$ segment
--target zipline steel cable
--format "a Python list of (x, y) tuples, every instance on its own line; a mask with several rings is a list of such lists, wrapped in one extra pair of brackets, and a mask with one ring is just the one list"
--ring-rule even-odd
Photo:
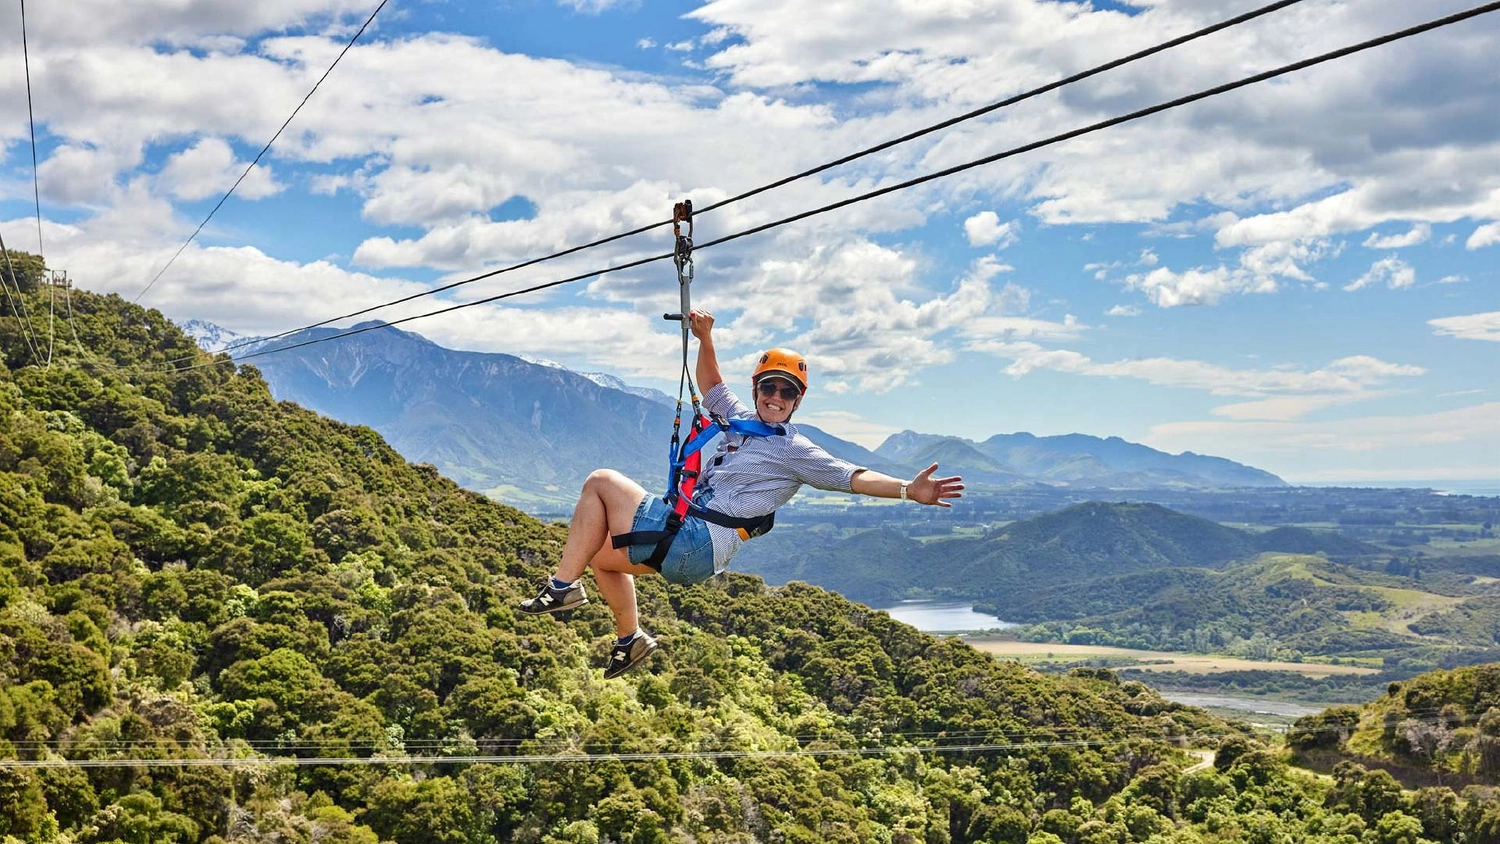
[(12, 297), (10, 285), (0, 278), (0, 287), (3, 287), (5, 296), (22, 328), (22, 335), (32, 355), (33, 363), (40, 363), (41, 359), (36, 346), (33, 329), (28, 311), (26, 308), (24, 294), (20, 287), (20, 278), (17, 274), (10, 256), (10, 252), (4, 245), (3, 236), (0, 236), (0, 252), (4, 257), (5, 266), (11, 280), (15, 282), (16, 290), (15, 297)]
[[(952, 730), (903, 732), (882, 734), (882, 740), (931, 741), (949, 740), (955, 744), (998, 743), (1002, 738), (1011, 741), (1006, 746), (1017, 747), (1028, 734), (1014, 734), (992, 729), (959, 731)], [(288, 752), (329, 749), (385, 751), (389, 746), (373, 743), (316, 741), (235, 740), (233, 746), (257, 751), (276, 750)], [(524, 744), (534, 749), (552, 746), (575, 753), (588, 754), (591, 748), (608, 748), (612, 746), (571, 741), (524, 739), (499, 739), (480, 736), (472, 738), (476, 746), (520, 748)], [(1134, 739), (1225, 738), (1243, 733), (1203, 731), (1172, 735), (1164, 733), (1158, 728), (1136, 728), (1118, 731), (1109, 736), (1091, 740), (1129, 741)], [(1468, 726), (1477, 723), (1482, 715), (1440, 716), (1440, 708), (1429, 707), (1407, 712), (1406, 722), (1423, 725)], [(127, 751), (142, 747), (160, 749), (162, 745), (159, 739), (125, 740), (96, 740), (91, 738), (85, 745), (89, 750)], [(445, 749), (453, 745), (449, 739), (401, 740), (401, 748)], [(1035, 731), (1049, 733), (1099, 732), (1100, 728), (1075, 725), (1038, 725)], [(11, 744), (31, 751), (44, 750), (60, 753), (65, 747), (54, 742), (15, 740)], [(1299, 727), (1298, 733), (1319, 734), (1345, 731), (1347, 727), (1339, 724)], [(825, 740), (819, 734), (800, 734), (779, 737), (797, 742)]]
[[(26, 38), (26, 0), (21, 0), (21, 62), (26, 69), (26, 124), (31, 133), (31, 198), (36, 204), (36, 253), (42, 260), (42, 267), (46, 268), (46, 248), (42, 243), (42, 184), (36, 174), (36, 114), (31, 107), (31, 50)], [(52, 322), (57, 291), (51, 291), (46, 308), (46, 366), (52, 366), (52, 341), (56, 336)], [(13, 272), (10, 276), (14, 280), (18, 295), (21, 291), (21, 281)], [(10, 262), (10, 253), (6, 252), (6, 263)]]
[[(953, 736), (960, 744), (888, 745), (873, 747), (805, 747), (757, 750), (610, 751), (590, 753), (576, 747), (548, 753), (468, 754), (447, 756), (396, 754), (381, 756), (235, 757), (120, 758), (106, 759), (0, 759), (0, 769), (15, 768), (230, 767), (272, 767), (276, 766), (323, 767), (447, 764), (584, 764), (609, 761), (622, 762), (640, 761), (901, 755), (1016, 752), (1102, 746), (1143, 739), (1170, 741), (1186, 739), (1219, 739), (1244, 736), (1242, 732), (1208, 731), (1171, 735), (1154, 730), (1137, 730), (1110, 737), (1021, 742), (970, 741), (970, 737), (994, 735), (981, 733), (960, 733)], [(1299, 729), (1300, 733), (1315, 734), (1348, 731), (1342, 724)], [(1452, 719), (1408, 719), (1422, 725), (1448, 724)]]
[[(951, 741), (951, 745), (927, 744), (882, 745), (886, 747), (956, 747), (962, 745), (1011, 743), (1003, 747), (1023, 747), (1028, 736), (996, 730), (918, 730), (908, 733), (883, 733), (882, 741), (930, 742)], [(374, 753), (390, 750), (390, 746), (357, 742), (307, 741), (285, 742), (266, 739), (259, 741), (239, 740), (233, 747), (257, 751), (315, 751), (338, 747), (345, 751), (368, 750)], [(531, 748), (535, 757), (539, 748), (554, 747), (569, 753), (596, 756), (614, 746), (568, 741), (538, 741), (534, 739), (495, 739), (479, 736), (471, 740), (480, 747)], [(1211, 730), (1173, 735), (1161, 732), (1160, 726), (1145, 730), (1139, 727), (1088, 740), (1124, 742), (1140, 739), (1221, 739), (1243, 734), (1239, 732), (1215, 732)], [(160, 739), (117, 739), (108, 742), (91, 739), (83, 746), (93, 750), (115, 751), (121, 753), (139, 748), (161, 748)], [(1406, 721), (1427, 726), (1470, 726), (1479, 722), (1479, 714), (1460, 717), (1440, 717), (1429, 710), (1426, 718), (1417, 718), (1421, 711), (1412, 711)], [(402, 748), (429, 748), (440, 751), (453, 746), (447, 739), (414, 739), (400, 742)], [(10, 745), (30, 751), (44, 750), (60, 754), (66, 748), (53, 742), (26, 741), (10, 741)], [(1037, 727), (1037, 733), (1099, 733), (1100, 727), (1054, 725)], [(1300, 727), (1297, 732), (1311, 735), (1342, 732), (1347, 729), (1340, 724)], [(798, 742), (827, 741), (818, 735), (777, 736)], [(1080, 739), (1050, 738), (1049, 741), (1084, 741)], [(630, 753), (650, 753), (642, 749)]]
[[(29, 61), (29, 46), (26, 23), (25, 0), (20, 0), (20, 18), (28, 112), (28, 121), (33, 169), (33, 187), (38, 243), (38, 256), (42, 259), (44, 272), (46, 264), (39, 193), (39, 174), (33, 100)], [(49, 285), (49, 336), (44, 366), (50, 367), (54, 356), (55, 340), (55, 286)], [(16, 285), (16, 296), (25, 312), (25, 302), (9, 251), (0, 238), (0, 250), (4, 255), (6, 267)], [(23, 322), (23, 331), (35, 362), (42, 363), (28, 311)], [(72, 316), (71, 303), (71, 285), (68, 289), (68, 317), (75, 341), (83, 351)], [(12, 300), (8, 285), (4, 292), (14, 312), (17, 300)], [(21, 319), (22, 313), (17, 311), (17, 318)]]
[(138, 302), (155, 284), (202, 230), (258, 163), (338, 64), (373, 21), (389, 0), (382, 0), (379, 4), (289, 116), (204, 219), (144, 288), (131, 301)]
[[(937, 123), (697, 209), (694, 215), (701, 215), (888, 149), (1078, 82), (1299, 3), (1304, 0), (1277, 0), (1277, 1), (1136, 52), (970, 111)], [(214, 351), (225, 352), (251, 344), (268, 342), (297, 333), (368, 314), (383, 309), (533, 266), (654, 230), (671, 224), (673, 220), (667, 219), (467, 278), (421, 292), (269, 336), (229, 344)]]
[(20, 0), (21, 29), (28, 111), (28, 120), (30, 135), (33, 170), (33, 182), (38, 241), (38, 254), (44, 257), (45, 253), (43, 245), (36, 142), (31, 80), (29, 69), (29, 51), (26, 28), (25, 0)]
[[(1016, 147), (978, 159), (871, 191), (718, 238), (695, 246), (698, 251), (922, 184), (1176, 108), (1354, 54), (1500, 10), (1500, 0), (1488, 3), (1240, 79)], [(229, 363), (235, 363), (270, 354), (283, 352), (486, 304), (672, 258), (675, 253), (669, 252), (432, 311), (378, 324), (365, 326), (288, 345), (258, 350), (234, 359), (222, 358), (165, 371), (182, 372)]]

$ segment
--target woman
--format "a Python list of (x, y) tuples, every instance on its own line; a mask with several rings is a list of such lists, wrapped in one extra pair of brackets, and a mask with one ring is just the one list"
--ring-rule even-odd
[[(763, 353), (752, 377), (754, 408), (744, 405), (722, 380), (712, 339), (713, 316), (705, 310), (690, 313), (691, 331), (699, 342), (696, 375), (706, 409), (727, 419), (755, 418), (775, 429), (769, 437), (726, 433), (713, 458), (705, 460), (692, 504), (735, 519), (751, 519), (768, 515), (792, 498), (802, 485), (875, 497), (908, 499), (929, 505), (952, 507), (948, 500), (962, 497), (961, 477), (933, 478), (935, 463), (907, 482), (837, 459), (796, 431), (789, 421), (808, 388), (808, 368), (802, 356), (780, 348)], [(645, 565), (655, 548), (650, 544), (613, 548), (610, 536), (662, 529), (671, 510), (664, 500), (614, 470), (597, 470), (586, 481), (575, 510), (558, 570), (535, 597), (521, 603), (522, 613), (539, 614), (575, 609), (588, 601), (580, 579), (585, 569), (592, 568), (598, 588), (615, 617), (618, 638), (605, 668), (605, 678), (614, 678), (637, 665), (658, 646), (655, 640), (639, 628), (633, 576), (659, 573), (676, 584), (695, 584), (725, 570), (742, 541), (750, 535), (743, 530), (711, 522), (689, 511), (658, 569)]]

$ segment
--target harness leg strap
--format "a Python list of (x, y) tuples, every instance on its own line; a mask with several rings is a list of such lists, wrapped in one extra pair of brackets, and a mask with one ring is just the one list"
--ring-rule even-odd
[(653, 552), (642, 564), (659, 571), (666, 555), (682, 524), (682, 517), (674, 511), (668, 515), (662, 530), (633, 531), (611, 536), (612, 547), (617, 549), (640, 545), (655, 544)]

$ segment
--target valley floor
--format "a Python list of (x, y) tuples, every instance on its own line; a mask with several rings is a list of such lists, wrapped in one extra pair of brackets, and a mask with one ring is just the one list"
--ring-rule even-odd
[(977, 649), (1004, 659), (1013, 659), (1024, 663), (1043, 662), (1082, 662), (1101, 659), (1132, 660), (1130, 667), (1144, 671), (1177, 671), (1200, 674), (1258, 670), (1292, 672), (1316, 678), (1338, 675), (1361, 675), (1378, 673), (1374, 668), (1319, 663), (1249, 660), (1232, 657), (1160, 651), (1137, 650), (1106, 646), (1027, 642), (989, 638), (965, 638), (966, 641)]

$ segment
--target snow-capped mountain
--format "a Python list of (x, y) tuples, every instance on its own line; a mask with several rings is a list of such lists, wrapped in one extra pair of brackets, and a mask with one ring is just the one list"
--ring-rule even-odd
[(666, 404), (674, 404), (675, 400), (667, 394), (657, 389), (632, 385), (611, 374), (599, 372), (577, 372), (558, 362), (543, 358), (524, 355), (516, 355), (522, 360), (535, 365), (569, 371), (588, 379), (600, 386), (621, 391), (642, 398)]
[(209, 352), (218, 352), (233, 344), (236, 348), (232, 350), (237, 354), (243, 354), (258, 348), (264, 341), (260, 338), (241, 334), (208, 321), (196, 319), (192, 319), (177, 324), (183, 332), (194, 339), (200, 347)]
[(605, 373), (578, 373), (601, 386), (621, 391), (643, 398), (665, 404), (675, 404), (675, 399), (662, 391), (653, 388), (641, 387), (628, 384), (618, 377)]

